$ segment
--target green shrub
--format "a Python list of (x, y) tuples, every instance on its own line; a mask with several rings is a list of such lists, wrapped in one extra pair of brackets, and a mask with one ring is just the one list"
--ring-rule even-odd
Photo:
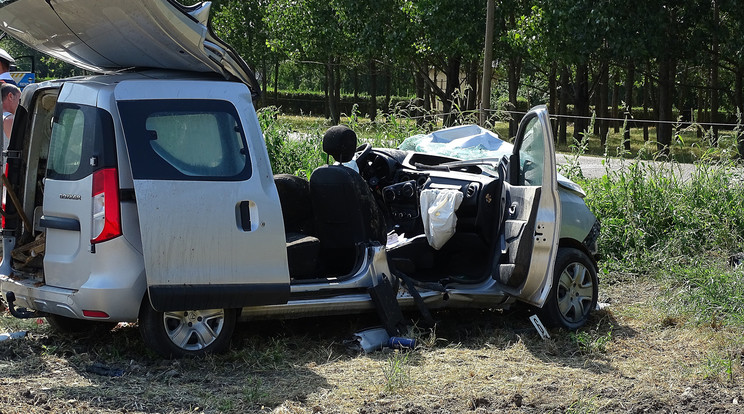
[(744, 325), (744, 272), (740, 269), (727, 268), (719, 263), (712, 263), (708, 260), (692, 265), (683, 266), (674, 264), (667, 272), (667, 276), (674, 284), (666, 301), (670, 306), (672, 312), (688, 316), (693, 321), (699, 323), (721, 324), (726, 323), (740, 325)]
[(278, 119), (279, 110), (274, 107), (267, 107), (258, 111), (258, 116), (261, 128), (263, 132), (269, 158), (274, 174), (287, 173), (309, 178), (313, 170), (325, 162), (325, 156), (323, 156), (321, 135), (316, 131), (312, 132), (300, 132), (292, 131), (289, 124), (283, 122)]
[(661, 265), (681, 261), (687, 261), (715, 252), (725, 255), (740, 250), (744, 239), (744, 188), (734, 165), (729, 163), (698, 163), (689, 181), (679, 178), (677, 163), (649, 163), (635, 160), (619, 171), (609, 171), (600, 179), (583, 182), (588, 195), (586, 201), (590, 208), (601, 220), (602, 230), (599, 241), (601, 253), (610, 265), (614, 263), (624, 270), (634, 272), (646, 272)]

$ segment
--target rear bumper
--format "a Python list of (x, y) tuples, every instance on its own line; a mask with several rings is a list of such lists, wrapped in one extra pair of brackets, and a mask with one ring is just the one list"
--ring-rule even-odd
[[(139, 308), (145, 288), (144, 282), (139, 288), (128, 287), (115, 289), (82, 288), (77, 290), (41, 285), (34, 279), (23, 279), (15, 280), (5, 275), (0, 275), (0, 291), (5, 299), (7, 292), (13, 292), (16, 299), (14, 306), (79, 319), (119, 322), (133, 322), (137, 320)], [(83, 310), (102, 311), (110, 316), (107, 318), (90, 318), (83, 315)]]
[[(8, 292), (13, 292), (15, 298), (14, 307), (79, 319), (98, 321), (123, 322), (133, 322), (137, 320), (141, 303), (147, 288), (144, 266), (141, 254), (137, 251), (121, 236), (108, 242), (100, 243), (94, 260), (89, 260), (72, 271), (68, 268), (65, 272), (55, 271), (53, 275), (45, 259), (46, 284), (41, 278), (11, 269), (11, 260), (9, 255), (4, 256), (0, 265), (0, 293), (4, 301)], [(12, 251), (15, 245), (15, 238), (5, 236), (2, 241), (4, 251)], [(93, 318), (84, 316), (84, 311), (104, 312), (108, 317), (99, 317)]]

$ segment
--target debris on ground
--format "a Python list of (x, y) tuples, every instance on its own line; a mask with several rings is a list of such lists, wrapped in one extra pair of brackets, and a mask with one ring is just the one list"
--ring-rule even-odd
[(17, 331), (19, 332), (10, 333), (6, 333), (0, 334), (0, 342), (3, 341), (10, 339), (18, 339), (23, 338), (27, 335), (27, 331)]
[(125, 370), (117, 368), (109, 367), (100, 363), (94, 363), (85, 367), (85, 371), (91, 373), (103, 376), (116, 377), (123, 376)]

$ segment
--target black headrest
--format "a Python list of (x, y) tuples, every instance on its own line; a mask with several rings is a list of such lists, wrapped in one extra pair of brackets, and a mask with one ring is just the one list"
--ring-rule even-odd
[(347, 127), (342, 125), (330, 127), (323, 136), (323, 151), (332, 156), (336, 161), (341, 163), (351, 161), (356, 150), (357, 144), (357, 137), (354, 131)]

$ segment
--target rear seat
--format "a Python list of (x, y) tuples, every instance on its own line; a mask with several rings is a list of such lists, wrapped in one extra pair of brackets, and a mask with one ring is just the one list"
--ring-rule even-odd
[(314, 236), (314, 221), (308, 181), (300, 177), (287, 174), (276, 174), (274, 178), (280, 199), (285, 229), (287, 254), (290, 277), (294, 279), (302, 279), (317, 278), (319, 269), (320, 240)]

